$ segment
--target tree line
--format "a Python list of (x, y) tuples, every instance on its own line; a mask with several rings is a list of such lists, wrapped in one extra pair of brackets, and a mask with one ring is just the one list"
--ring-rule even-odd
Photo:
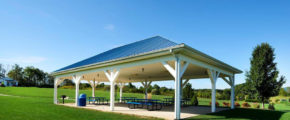
[(29, 87), (53, 87), (54, 83), (54, 77), (50, 75), (50, 74), (32, 66), (28, 66), (24, 68), (20, 66), (17, 64), (13, 65), (11, 70), (7, 71), (3, 66), (4, 65), (0, 64), (0, 77), (2, 77), (2, 78), (7, 76), (10, 78), (18, 81), (18, 86)]

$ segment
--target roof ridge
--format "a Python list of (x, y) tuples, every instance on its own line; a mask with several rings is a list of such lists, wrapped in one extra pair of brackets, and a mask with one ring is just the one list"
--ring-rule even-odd
[[(118, 48), (132, 44), (146, 40), (152, 39), (153, 38), (157, 38), (158, 37), (170, 42), (177, 44), (176, 42), (171, 41), (168, 39), (158, 35), (155, 35), (157, 36), (153, 36), (148, 38), (143, 39), (130, 43), (116, 47), (106, 51), (105, 52)], [(100, 54), (101, 54), (101, 53), (100, 52)]]

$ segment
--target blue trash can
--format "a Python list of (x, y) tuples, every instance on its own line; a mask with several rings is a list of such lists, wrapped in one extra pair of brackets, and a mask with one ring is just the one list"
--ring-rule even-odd
[(78, 104), (78, 106), (86, 106), (86, 94), (80, 94)]

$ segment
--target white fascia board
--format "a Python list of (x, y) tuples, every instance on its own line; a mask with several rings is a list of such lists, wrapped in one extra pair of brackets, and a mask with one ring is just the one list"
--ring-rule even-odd
[(175, 46), (162, 49), (149, 52), (139, 54), (132, 56), (125, 57), (117, 59), (115, 59), (98, 63), (94, 64), (91, 64), (78, 67), (67, 70), (50, 73), (54, 76), (71, 72), (78, 71), (85, 69), (88, 69), (98, 67), (107, 66), (122, 63), (127, 62), (131, 60), (146, 59), (146, 58), (162, 56), (163, 55), (167, 55), (171, 53), (172, 49), (181, 48), (179, 47), (184, 47), (184, 44), (180, 44)]
[[(170, 75), (171, 76), (159, 77), (146, 78), (146, 80), (151, 81), (174, 81), (174, 77)], [(191, 75), (189, 76), (184, 76), (181, 78), (186, 79), (195, 79), (208, 78), (208, 75)], [(135, 82), (144, 82), (144, 78), (131, 78), (131, 80), (122, 80), (122, 82), (126, 82), (127, 83), (132, 82), (130, 83)]]
[(189, 51), (190, 52), (192, 53), (190, 54), (197, 55), (201, 58), (208, 60), (206, 61), (211, 61), (218, 66), (221, 66), (230, 70), (234, 72), (235, 73), (243, 73), (242, 71), (236, 68), (221, 61), (202, 52), (191, 47), (186, 45), (184, 45), (185, 50)]
[(101, 72), (106, 70), (115, 69), (119, 69), (131, 67), (143, 65), (156, 63), (160, 62), (160, 63), (164, 61), (170, 61), (175, 60), (174, 56), (170, 55), (165, 55), (167, 56), (161, 56), (148, 59), (139, 60), (127, 62), (125, 62), (118, 64), (106, 66), (100, 67), (92, 68), (88, 70), (77, 71), (71, 72), (67, 74), (55, 75), (57, 77), (62, 77), (71, 76), (77, 74), (81, 74), (79, 75), (95, 72)]
[(229, 71), (227, 71), (223, 69), (217, 67), (209, 64), (205, 62), (194, 59), (184, 55), (180, 55), (180, 59), (184, 61), (186, 61), (194, 65), (195, 65), (205, 68), (212, 70), (218, 71), (224, 74), (229, 76), (233, 76), (235, 74)]

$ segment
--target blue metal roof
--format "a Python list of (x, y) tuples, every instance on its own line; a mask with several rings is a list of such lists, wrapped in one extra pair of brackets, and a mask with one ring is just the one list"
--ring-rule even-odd
[(1, 81), (17, 81), (15, 80), (14, 80), (8, 77), (3, 77), (5, 78), (0, 78)]
[(178, 44), (171, 41), (169, 41), (169, 40), (159, 36), (157, 36), (149, 38), (139, 41), (129, 44), (119, 47), (112, 49), (94, 56), (81, 61), (65, 67), (55, 71), (56, 72), (62, 71), (74, 68), (79, 67), (86, 65), (94, 64), (98, 63), (112, 60), (140, 54), (149, 52), (166, 48), (171, 47), (178, 45)]

